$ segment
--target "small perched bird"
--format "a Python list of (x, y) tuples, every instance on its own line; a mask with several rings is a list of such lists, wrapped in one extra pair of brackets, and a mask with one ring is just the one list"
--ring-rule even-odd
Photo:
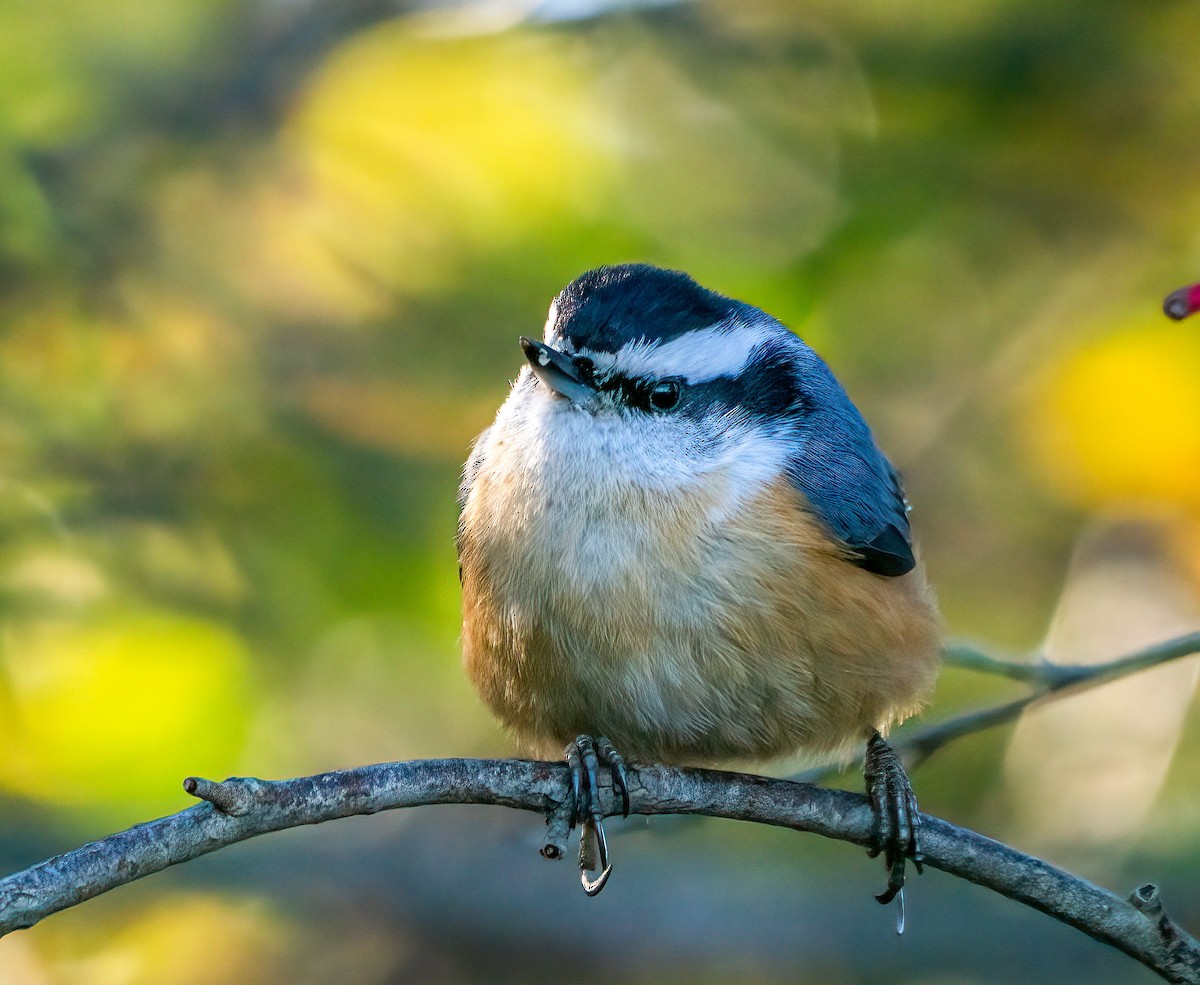
[(578, 817), (603, 831), (591, 793), (600, 759), (607, 762), (628, 811), (623, 756), (679, 765), (768, 759), (796, 752), (843, 753), (866, 742), (865, 776), (890, 877), (885, 903), (903, 886), (906, 856), (919, 862), (916, 803), (899, 759), (879, 734), (917, 709), (932, 687), (938, 663), (939, 621), (934, 600), (913, 548), (905, 499), (896, 472), (878, 448), (867, 425), (827, 365), (809, 346), (764, 311), (703, 288), (684, 273), (633, 263), (591, 270), (570, 283), (552, 302), (542, 341), (520, 339), (526, 361), (493, 425), (478, 438), (464, 470), (459, 536), (465, 669), (487, 704), (532, 752), (567, 749)]

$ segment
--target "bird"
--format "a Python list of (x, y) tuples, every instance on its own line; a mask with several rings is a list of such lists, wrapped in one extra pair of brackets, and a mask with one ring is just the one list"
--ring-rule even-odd
[(942, 631), (937, 605), (914, 544), (899, 475), (878, 447), (865, 420), (821, 356), (782, 323), (759, 308), (703, 287), (685, 273), (639, 262), (597, 267), (572, 280), (552, 301), (541, 340), (520, 337), (524, 363), (494, 421), (475, 441), (462, 474), (458, 536), (464, 669), (485, 703), (527, 751), (566, 757), (571, 773), (572, 818), (599, 835), (603, 873), (583, 888), (599, 893), (610, 869), (596, 789), (598, 770), (607, 765), (626, 814), (630, 810), (626, 761), (692, 765), (768, 761), (796, 753), (849, 755), (865, 743), (864, 773), (875, 820), (874, 856), (883, 852), (889, 885), (876, 899), (889, 903), (904, 887), (906, 859), (920, 866), (918, 805), (899, 757), (884, 738), (889, 727), (920, 710), (936, 680)]

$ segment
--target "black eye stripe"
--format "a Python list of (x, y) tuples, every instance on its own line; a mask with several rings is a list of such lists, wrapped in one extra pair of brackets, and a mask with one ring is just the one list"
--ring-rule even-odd
[[(574, 361), (583, 379), (600, 392), (610, 394), (617, 403), (630, 409), (655, 414), (674, 412), (695, 420), (734, 409), (741, 413), (772, 420), (801, 418), (813, 414), (816, 407), (796, 365), (794, 353), (781, 345), (765, 345), (760, 347), (740, 373), (690, 383), (682, 376), (632, 376), (614, 369), (600, 370), (589, 355), (574, 356)], [(670, 392), (672, 384), (678, 389), (672, 401)]]
[[(656, 377), (632, 377), (619, 373), (613, 373), (605, 377), (597, 376), (591, 366), (591, 361), (583, 357), (582, 361), (588, 363), (589, 370), (580, 367), (581, 374), (591, 371), (589, 382), (599, 391), (614, 394), (619, 402), (633, 409), (658, 412), (673, 409), (678, 403), (687, 382), (677, 377), (660, 378)], [(581, 360), (577, 358), (576, 363), (578, 367)]]

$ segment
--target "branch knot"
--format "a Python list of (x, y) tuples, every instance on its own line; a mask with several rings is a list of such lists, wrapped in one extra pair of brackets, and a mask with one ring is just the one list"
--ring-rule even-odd
[(183, 784), (185, 791), (199, 799), (209, 802), (221, 813), (234, 817), (246, 815), (255, 804), (257, 791), (264, 786), (263, 781), (252, 778), (231, 777), (222, 782), (218, 782), (199, 777), (188, 777)]

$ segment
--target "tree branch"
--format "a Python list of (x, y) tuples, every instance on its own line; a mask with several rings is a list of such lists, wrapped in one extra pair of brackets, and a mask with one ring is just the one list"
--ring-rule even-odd
[[(563, 764), (514, 760), (450, 759), (383, 764), (283, 781), (234, 778), (220, 783), (189, 777), (184, 788), (206, 801), (168, 817), (146, 823), (33, 866), (0, 881), (0, 934), (32, 926), (46, 916), (144, 876), (260, 834), (348, 816), (428, 804), (490, 804), (542, 813), (548, 817), (548, 838), (542, 853), (551, 859), (565, 855), (564, 797), (569, 785)], [(922, 814), (922, 846), (926, 864), (991, 889), (1048, 914), (1133, 957), (1171, 982), (1200, 983), (1200, 943), (1167, 919), (1155, 886), (1143, 885), (1126, 899), (978, 834)], [(874, 818), (865, 797), (853, 793), (746, 774), (645, 765), (629, 771), (632, 812), (640, 814), (700, 814), (781, 826), (868, 846)], [(602, 786), (599, 799), (606, 814), (618, 811), (610, 786)]]
[[(1152, 645), (1128, 655), (1101, 664), (1057, 664), (1040, 658), (1030, 661), (1001, 660), (965, 644), (952, 644), (943, 649), (944, 661), (950, 665), (1032, 683), (1036, 686), (1029, 694), (998, 705), (970, 712), (923, 728), (900, 732), (888, 742), (912, 770), (951, 741), (1014, 720), (1030, 705), (1060, 698), (1105, 684), (1140, 671), (1200, 652), (1200, 635), (1199, 631)], [(844, 763), (831, 762), (808, 769), (794, 776), (796, 781), (815, 783), (844, 770)]]
[(1093, 664), (1065, 664), (1049, 662), (1040, 656), (1031, 661), (1013, 661), (997, 659), (967, 644), (951, 644), (943, 649), (944, 662), (949, 665), (995, 674), (1029, 682), (1038, 686), (1039, 695), (1070, 689), (1095, 686), (1176, 659), (1200, 652), (1200, 631), (1148, 646), (1141, 650), (1103, 663)]
[(998, 660), (972, 648), (960, 645), (949, 647), (944, 651), (947, 662), (958, 666), (1028, 681), (1037, 685), (1029, 695), (1001, 705), (969, 713), (898, 738), (892, 745), (910, 766), (916, 766), (954, 739), (1016, 719), (1029, 706), (1099, 686), (1134, 673), (1200, 652), (1200, 631), (1152, 645), (1128, 655), (1100, 664), (1056, 664), (1043, 659), (1032, 662), (1014, 662)]

